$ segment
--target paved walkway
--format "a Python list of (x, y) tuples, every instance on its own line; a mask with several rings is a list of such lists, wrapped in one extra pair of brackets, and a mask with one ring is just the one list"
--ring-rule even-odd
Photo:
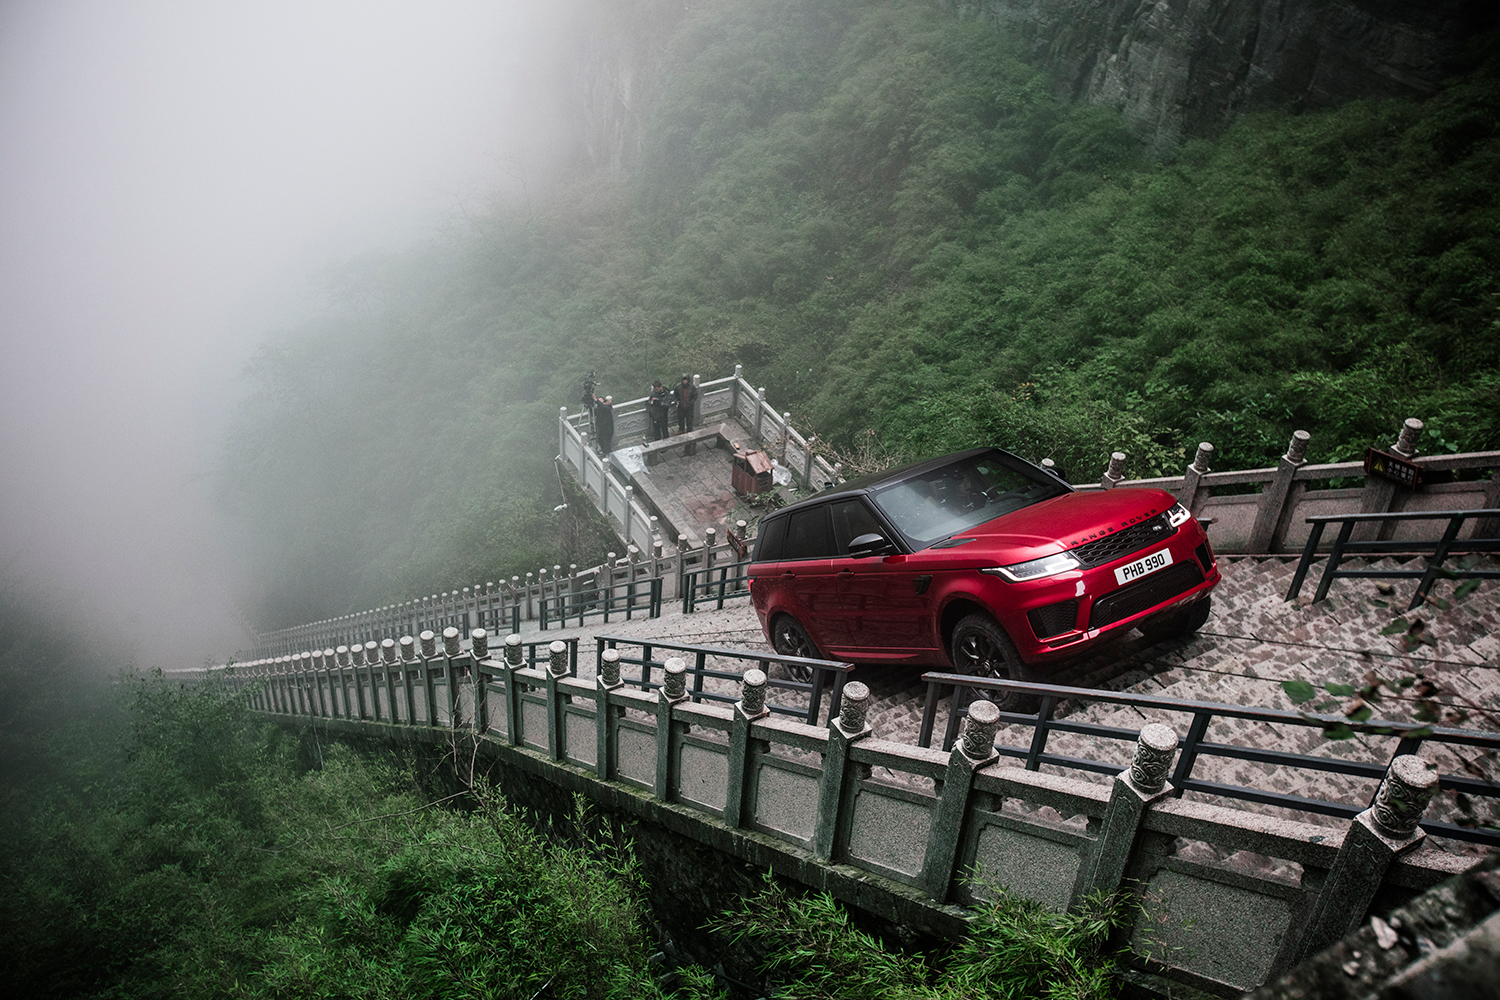
[[(1369, 702), (1377, 718), (1415, 722), (1423, 702), (1436, 709), (1444, 726), (1500, 732), (1500, 581), (1486, 581), (1462, 599), (1455, 599), (1453, 583), (1440, 582), (1433, 593), (1440, 600), (1409, 614), (1402, 612), (1415, 581), (1394, 581), (1394, 595), (1382, 594), (1373, 580), (1340, 580), (1324, 603), (1283, 602), (1296, 560), (1279, 557), (1225, 557), (1219, 562), (1225, 580), (1215, 592), (1215, 610), (1199, 634), (1150, 646), (1137, 632), (1059, 671), (1052, 679), (1060, 683), (1231, 704), (1333, 712), (1346, 710), (1352, 696), (1327, 693), (1326, 686), (1368, 688), (1377, 677), (1383, 682)], [(768, 649), (747, 598), (740, 598), (722, 610), (666, 611), (664, 617), (542, 633), (528, 622), (527, 640), (577, 634), (585, 640), (580, 655), (582, 673), (592, 674), (592, 635), (606, 634), (759, 650)], [(1358, 805), (1365, 805), (1375, 792), (1372, 781), (1200, 756), (1194, 777)], [(1330, 740), (1318, 728), (1270, 725), (1217, 720), (1205, 737), (1210, 741), (1385, 763), (1395, 747), (1389, 736)], [(856, 675), (872, 688), (871, 722), (879, 738), (916, 743), (926, 691), (916, 668), (860, 666)], [(1063, 704), (1059, 716), (1136, 729), (1146, 721), (1165, 721), (1185, 736), (1189, 716), (1149, 720), (1138, 711), (1100, 704)], [(1128, 764), (1130, 743), (1058, 733), (1049, 741), (1048, 752)], [(1500, 762), (1493, 753), (1465, 750), (1459, 753), (1430, 744), (1422, 752), (1445, 772), (1460, 771), (1500, 782)], [(1455, 822), (1500, 824), (1494, 801), (1444, 794), (1428, 815)], [(1281, 685), (1302, 680), (1320, 689), (1313, 702), (1294, 706)], [(1218, 804), (1288, 815), (1273, 808), (1215, 799)], [(1302, 821), (1337, 825), (1343, 821), (1297, 812)], [(1002, 741), (1025, 744), (1030, 734), (1002, 733)], [(1398, 617), (1407, 625), (1385, 635)], [(948, 709), (940, 704), (939, 735)], [(1104, 781), (1105, 775), (1069, 774)], [(732, 694), (735, 686), (726, 681), (719, 687)]]

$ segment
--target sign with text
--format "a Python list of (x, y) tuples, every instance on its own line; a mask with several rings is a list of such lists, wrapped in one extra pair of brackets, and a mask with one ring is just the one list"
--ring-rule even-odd
[(1364, 460), (1364, 469), (1367, 475), (1376, 476), (1396, 482), (1409, 488), (1415, 489), (1423, 484), (1422, 468), (1414, 462), (1370, 447), (1366, 453)]

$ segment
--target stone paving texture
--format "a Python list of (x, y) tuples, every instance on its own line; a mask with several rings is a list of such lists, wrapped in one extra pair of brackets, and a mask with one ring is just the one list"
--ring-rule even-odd
[[(1368, 702), (1376, 718), (1415, 723), (1421, 701), (1440, 712), (1440, 726), (1500, 732), (1500, 581), (1486, 581), (1462, 599), (1454, 599), (1454, 582), (1440, 582), (1432, 592), (1438, 600), (1409, 614), (1403, 610), (1416, 581), (1391, 581), (1389, 595), (1373, 580), (1338, 580), (1325, 602), (1282, 601), (1296, 564), (1291, 557), (1229, 557), (1219, 559), (1224, 581), (1214, 594), (1214, 611), (1198, 635), (1151, 645), (1137, 632), (1039, 679), (1070, 685), (1241, 705), (1324, 712), (1347, 711), (1352, 697), (1321, 691), (1311, 703), (1295, 706), (1281, 686), (1286, 680), (1367, 689), (1376, 677), (1383, 682)], [(568, 635), (581, 636), (580, 673), (592, 675), (594, 635), (605, 634), (764, 651), (768, 648), (747, 597), (722, 608), (684, 615), (674, 607), (659, 618), (540, 633), (531, 622), (523, 635), (529, 641)], [(1196, 778), (1363, 806), (1373, 798), (1375, 781), (1223, 758), (1200, 757), (1193, 772)], [(1216, 720), (1205, 737), (1209, 741), (1385, 764), (1395, 748), (1394, 737), (1362, 736), (1344, 740), (1328, 739), (1319, 727), (1274, 725), (1243, 720)], [(919, 668), (862, 665), (854, 673), (873, 690), (869, 720), (879, 738), (916, 743), (926, 695)], [(1063, 703), (1056, 716), (1137, 729), (1147, 721), (1164, 721), (1185, 737), (1190, 719), (1186, 714), (1153, 719), (1130, 707)], [(1500, 763), (1493, 752), (1428, 745), (1421, 752), (1441, 769), (1500, 782)], [(1127, 765), (1133, 743), (1054, 732), (1046, 748), (1051, 752)], [(1426, 815), (1464, 824), (1500, 824), (1496, 800), (1443, 793)], [(1216, 798), (1215, 803), (1335, 826), (1345, 822), (1335, 818)], [(1030, 729), (1003, 729), (999, 742), (1027, 745)], [(733, 681), (711, 681), (707, 689), (736, 694)], [(948, 711), (947, 698), (939, 703), (937, 739)], [(1398, 618), (1414, 629), (1382, 634)], [(1070, 771), (1071, 776), (1107, 782), (1108, 776)], [(1441, 846), (1459, 852), (1474, 850), (1445, 839)], [(1389, 568), (1398, 563), (1386, 558), (1368, 565)]]

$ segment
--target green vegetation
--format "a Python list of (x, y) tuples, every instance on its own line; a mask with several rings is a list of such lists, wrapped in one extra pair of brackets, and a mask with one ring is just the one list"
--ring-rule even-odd
[(1132, 476), (1181, 470), (1199, 439), (1215, 443), (1221, 469), (1272, 463), (1296, 427), (1311, 431), (1313, 461), (1344, 460), (1391, 439), (1405, 415), (1426, 420), (1425, 452), (1500, 447), (1500, 207), (1500, 78), (1493, 60), (1427, 102), (1365, 101), (1328, 113), (1247, 117), (1217, 140), (1190, 143), (1169, 163), (1150, 163), (1118, 114), (1061, 101), (997, 32), (921, 0), (766, 0), (753, 4), (711, 0), (683, 14), (666, 49), (663, 79), (634, 176), (576, 176), (529, 200), (468, 218), (441, 242), (393, 257), (356, 261), (330, 282), (330, 313), (266, 347), (253, 371), (259, 389), (226, 453), (225, 493), (245, 527), (263, 627), (285, 625), (557, 562), (552, 469), (557, 407), (577, 404), (579, 377), (594, 368), (616, 400), (644, 394), (652, 376), (727, 374), (736, 362), (806, 429), (841, 448), (914, 456), (990, 441), (1092, 479), (1115, 448), (1127, 451)]
[(6, 940), (0, 975), (12, 996), (187, 997), (656, 997), (633, 862), (609, 844), (573, 849), (548, 845), (493, 800), (464, 813), (441, 807), (415, 787), (412, 768), (373, 763), (336, 744), (317, 748), (319, 767), (299, 765), (296, 742), (258, 723), (221, 690), (174, 685), (138, 676), (120, 682), (129, 692), (128, 729), (93, 724), (49, 776), (12, 801), (5, 812), (0, 921)]
[[(59, 660), (53, 675), (96, 690), (92, 707), (69, 706), (26, 732), (0, 731), (0, 880), (0, 987), (8, 996), (125, 998), (184, 997), (537, 998), (636, 997), (723, 998), (724, 985), (702, 967), (656, 967), (643, 883), (629, 843), (602, 833), (572, 845), (542, 839), (482, 781), (451, 795), (430, 790), (432, 763), (371, 757), (306, 732), (300, 739), (259, 721), (236, 696), (213, 684), (186, 685), (128, 673), (103, 686), (88, 684), (76, 658)], [(712, 948), (763, 957), (761, 968), (779, 997), (1107, 997), (1117, 981), (1102, 943), (1119, 921), (1118, 910), (1097, 904), (1074, 916), (1052, 914), (1001, 893), (977, 913), (973, 932), (938, 963), (898, 952), (851, 925), (848, 915), (827, 896), (797, 897), (770, 881), (710, 930)], [(19, 651), (14, 624), (0, 649), (11, 719), (50, 702), (34, 671), (10, 654)]]
[(972, 1000), (1034, 997), (1049, 1000), (1101, 1000), (1114, 995), (1119, 982), (1104, 949), (1110, 934), (1124, 925), (1124, 910), (1112, 899), (1091, 898), (1075, 913), (1057, 914), (993, 886), (984, 887), (993, 900), (977, 910), (969, 933), (937, 967), (887, 950), (879, 940), (853, 926), (848, 915), (829, 895), (794, 896), (769, 879), (764, 889), (713, 925), (734, 944), (749, 943), (765, 952), (763, 969), (777, 986), (773, 996), (787, 1000), (857, 1000), (876, 996), (893, 1000)]

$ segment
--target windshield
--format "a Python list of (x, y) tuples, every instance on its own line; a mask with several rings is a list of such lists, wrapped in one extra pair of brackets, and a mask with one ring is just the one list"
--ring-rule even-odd
[(914, 548), (921, 548), (1005, 514), (1068, 492), (1067, 487), (1034, 467), (998, 452), (971, 457), (912, 477), (873, 493), (874, 501)]

